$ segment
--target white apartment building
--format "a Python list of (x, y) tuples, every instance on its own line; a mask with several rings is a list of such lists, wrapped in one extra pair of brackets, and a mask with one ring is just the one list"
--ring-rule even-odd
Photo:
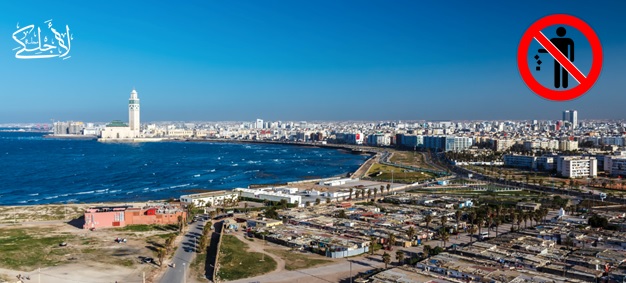
[(560, 163), (560, 172), (562, 176), (570, 178), (597, 177), (597, 160), (594, 158), (585, 158), (578, 156), (570, 156), (566, 157), (559, 157)]
[(208, 206), (211, 207), (223, 205), (227, 201), (234, 202), (238, 200), (238, 193), (234, 191), (219, 190), (221, 191), (216, 191), (196, 194), (184, 195), (180, 196), (180, 201), (184, 203), (192, 203), (198, 207), (204, 207)]
[(560, 141), (559, 144), (559, 150), (564, 151), (571, 151), (578, 150), (578, 142), (576, 141), (571, 141), (568, 140), (564, 141)]
[(271, 201), (275, 201), (277, 202), (283, 200), (281, 199), (286, 199), (288, 203), (295, 203), (302, 204), (302, 197), (298, 195), (286, 194), (278, 190), (271, 190), (271, 188), (248, 189), (244, 188), (237, 188), (233, 190), (236, 193), (241, 193), (241, 197), (252, 198)]

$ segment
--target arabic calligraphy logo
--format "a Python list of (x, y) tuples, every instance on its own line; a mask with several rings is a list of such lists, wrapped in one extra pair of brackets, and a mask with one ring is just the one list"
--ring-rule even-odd
[(68, 56), (73, 38), (68, 25), (65, 26), (65, 32), (60, 33), (52, 26), (52, 19), (43, 22), (46, 24), (49, 31), (43, 29), (43, 35), (40, 27), (35, 28), (33, 24), (20, 28), (19, 23), (16, 25), (17, 30), (13, 34), (13, 38), (20, 46), (13, 49), (14, 50), (18, 50), (15, 55), (16, 58), (21, 59), (31, 59), (52, 58), (57, 57), (65, 59), (68, 59), (72, 56)]

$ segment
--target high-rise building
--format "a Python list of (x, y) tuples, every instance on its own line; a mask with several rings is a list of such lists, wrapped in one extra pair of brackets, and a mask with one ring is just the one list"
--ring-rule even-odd
[(262, 119), (257, 119), (255, 124), (255, 128), (257, 129), (261, 129), (263, 128), (264, 124)]
[(570, 123), (572, 124), (572, 128), (577, 128), (578, 125), (577, 112), (576, 110), (570, 110)]
[(565, 122), (569, 122), (571, 126), (571, 128), (576, 128), (578, 123), (577, 116), (577, 111), (575, 110), (566, 110), (564, 111), (563, 112), (563, 119), (561, 119)]
[(140, 108), (139, 99), (137, 93), (135, 89), (133, 89), (130, 94), (129, 103), (129, 127), (131, 131), (135, 131), (138, 133), (140, 130)]

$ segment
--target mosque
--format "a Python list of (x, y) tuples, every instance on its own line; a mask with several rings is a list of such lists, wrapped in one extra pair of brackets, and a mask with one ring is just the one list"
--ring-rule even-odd
[(126, 124), (118, 120), (113, 121), (107, 125), (101, 132), (99, 141), (133, 141), (138, 138), (142, 137), (140, 125), (140, 104), (137, 92), (134, 88), (130, 94), (128, 107), (129, 115), (129, 123)]

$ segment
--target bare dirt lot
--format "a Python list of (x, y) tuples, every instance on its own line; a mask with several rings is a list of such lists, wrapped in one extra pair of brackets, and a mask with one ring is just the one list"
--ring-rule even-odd
[[(151, 282), (160, 267), (155, 263), (143, 263), (144, 257), (152, 257), (158, 262), (155, 250), (164, 246), (165, 240), (178, 229), (172, 226), (144, 226), (120, 228), (99, 229), (92, 231), (82, 229), (82, 219), (67, 220), (82, 214), (83, 209), (94, 205), (72, 204), (66, 206), (58, 205), (0, 207), (1, 222), (0, 227), (0, 281), (16, 282), (19, 275), (26, 276), (35, 281), (41, 276), (41, 282), (141, 282), (145, 272), (146, 282)], [(41, 216), (47, 212), (55, 213), (55, 216), (65, 220), (52, 220), (50, 215)], [(127, 239), (120, 243), (115, 238)], [(11, 217), (11, 212), (16, 215)]]

